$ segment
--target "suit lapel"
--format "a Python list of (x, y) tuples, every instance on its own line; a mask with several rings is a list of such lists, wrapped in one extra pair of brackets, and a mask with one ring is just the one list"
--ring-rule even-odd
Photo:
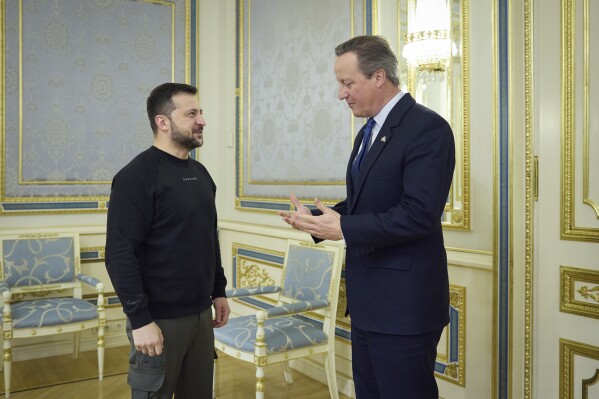
[[(363, 127), (355, 140), (347, 172), (348, 199), (349, 213), (353, 212), (364, 182), (371, 168), (387, 145), (393, 137), (393, 133), (397, 131), (396, 127), (400, 125), (402, 118), (415, 102), (409, 93), (405, 93), (398, 103), (395, 105), (387, 117), (376, 138), (362, 162), (358, 179), (357, 184), (354, 186), (351, 176), (351, 166), (361, 142), (363, 134)], [(354, 193), (354, 187), (356, 188)]]

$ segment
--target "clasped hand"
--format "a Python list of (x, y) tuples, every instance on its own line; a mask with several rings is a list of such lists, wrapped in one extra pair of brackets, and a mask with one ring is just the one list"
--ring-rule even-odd
[(338, 240), (343, 239), (340, 220), (341, 216), (339, 213), (327, 207), (317, 198), (314, 200), (314, 204), (323, 214), (318, 216), (313, 216), (308, 208), (299, 202), (295, 195), (291, 193), (290, 199), (296, 209), (296, 212), (286, 211), (279, 211), (278, 213), (281, 217), (283, 221), (290, 225), (295, 229), (300, 230), (320, 239), (327, 240)]

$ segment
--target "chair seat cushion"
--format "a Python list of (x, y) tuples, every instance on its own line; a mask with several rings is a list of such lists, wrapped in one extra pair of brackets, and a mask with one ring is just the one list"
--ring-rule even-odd
[[(268, 354), (278, 353), (310, 346), (317, 344), (323, 344), (327, 342), (327, 337), (320, 327), (306, 320), (291, 316), (289, 317), (278, 317), (265, 320), (265, 340)], [(254, 348), (257, 326), (256, 317), (253, 315), (230, 318), (227, 325), (214, 330), (215, 338), (224, 344), (238, 349), (245, 352), (254, 352)]]
[[(96, 319), (98, 316), (97, 311), (95, 306), (87, 301), (75, 298), (50, 298), (48, 299), (42, 299), (18, 302), (11, 304), (12, 324), (14, 329), (27, 328), (35, 328), (72, 323)], [(3, 311), (0, 311), (0, 321), (3, 321)]]

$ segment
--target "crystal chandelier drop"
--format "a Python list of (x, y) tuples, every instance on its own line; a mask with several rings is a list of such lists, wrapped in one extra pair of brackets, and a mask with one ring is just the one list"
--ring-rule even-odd
[(447, 66), (448, 61), (451, 55), (450, 24), (450, 15), (447, 0), (414, 0), (415, 4), (411, 3), (411, 11), (408, 18), (408, 29), (402, 54), (410, 65), (421, 71), (443, 71)]

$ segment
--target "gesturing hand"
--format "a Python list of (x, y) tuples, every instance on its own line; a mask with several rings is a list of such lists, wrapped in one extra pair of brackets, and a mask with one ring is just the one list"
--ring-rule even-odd
[(290, 199), (294, 206), (295, 206), (296, 210), (295, 212), (287, 211), (278, 211), (278, 215), (282, 217), (283, 221), (290, 225), (295, 229), (299, 229), (295, 224), (298, 214), (303, 215), (311, 215), (310, 210), (299, 201), (295, 195), (296, 194), (291, 194)]
[(290, 197), (291, 201), (296, 206), (296, 212), (280, 211), (278, 213), (286, 223), (290, 225), (295, 229), (303, 231), (308, 233), (315, 237), (325, 240), (338, 240), (343, 239), (340, 220), (341, 217), (339, 213), (327, 207), (318, 199), (314, 199), (314, 204), (323, 214), (319, 216), (313, 216), (307, 207), (301, 204), (293, 193)]

